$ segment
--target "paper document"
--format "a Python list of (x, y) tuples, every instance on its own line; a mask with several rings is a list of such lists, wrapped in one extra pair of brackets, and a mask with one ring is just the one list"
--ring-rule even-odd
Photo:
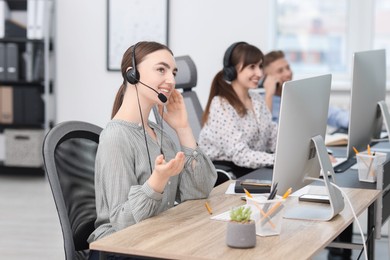
[(330, 135), (326, 135), (325, 138), (325, 145), (328, 146), (334, 146), (347, 145), (348, 143), (348, 134), (342, 133), (337, 133)]

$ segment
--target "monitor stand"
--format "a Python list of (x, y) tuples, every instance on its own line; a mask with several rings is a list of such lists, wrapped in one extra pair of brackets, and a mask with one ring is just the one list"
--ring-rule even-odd
[[(324, 221), (328, 221), (341, 212), (344, 208), (344, 199), (340, 191), (331, 184), (329, 179), (327, 176), (331, 177), (333, 183), (335, 183), (335, 177), (333, 168), (331, 164), (327, 150), (325, 146), (324, 140), (320, 134), (312, 138), (316, 149), (320, 165), (323, 172), (329, 174), (324, 174), (324, 178), (325, 188), (327, 194), (329, 198), (330, 204), (318, 203), (301, 203), (293, 208), (286, 208), (284, 216), (285, 218), (296, 219), (315, 220)], [(318, 180), (318, 179), (307, 177), (306, 179), (314, 180)]]
[(387, 133), (390, 142), (390, 116), (387, 104), (386, 104), (385, 100), (383, 100), (378, 102), (378, 106), (380, 107), (384, 122), (386, 127)]

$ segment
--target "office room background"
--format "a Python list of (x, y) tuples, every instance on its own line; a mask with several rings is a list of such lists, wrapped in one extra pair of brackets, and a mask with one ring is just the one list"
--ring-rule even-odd
[[(197, 67), (198, 75), (198, 82), (195, 90), (203, 107), (205, 107), (213, 77), (221, 69), (224, 52), (235, 41), (245, 41), (258, 47), (265, 53), (275, 49), (281, 49), (286, 52), (294, 73), (294, 79), (329, 73), (333, 73), (332, 82), (331, 104), (348, 109), (352, 74), (351, 65), (354, 52), (382, 48), (387, 50), (387, 59), (390, 60), (390, 0), (247, 0), (243, 1), (231, 0), (169, 0), (169, 45), (175, 56), (190, 55)], [(56, 123), (71, 120), (79, 120), (89, 122), (104, 128), (110, 118), (114, 97), (122, 82), (120, 72), (107, 70), (107, 4), (109, 0), (54, 0), (53, 31), (53, 61), (52, 71), (54, 83), (54, 107), (50, 110)], [(42, 195), (41, 190), (32, 196), (28, 187), (20, 187), (18, 183), (8, 187), (4, 184), (0, 188), (1, 197), (6, 198), (7, 205), (10, 195), (7, 190), (16, 192), (19, 198), (24, 196), (26, 201), (15, 204), (18, 209), (15, 221), (21, 217), (29, 218), (27, 209), (41, 210), (35, 205), (27, 205), (26, 199), (37, 198), (48, 204), (52, 203), (52, 198), (44, 198), (50, 191)], [(58, 226), (47, 228), (47, 216), (38, 218), (36, 226), (43, 232), (57, 232), (56, 236), (61, 237)], [(30, 219), (22, 223), (8, 222), (13, 220), (6, 214), (1, 219), (9, 232), (14, 233), (13, 227), (27, 226)], [(0, 245), (0, 250), (14, 243), (7, 240)], [(62, 243), (57, 242), (58, 247), (44, 250), (62, 251)], [(390, 87), (387, 83), (387, 102), (390, 106)], [(131, 6), (125, 8), (129, 17), (133, 16)], [(36, 245), (30, 240), (33, 253), (40, 238), (36, 238)], [(382, 234), (387, 235), (387, 227), (382, 227)], [(29, 176), (22, 176), (18, 181), (23, 181)], [(130, 41), (129, 46), (136, 42)], [(58, 220), (57, 215), (53, 217)]]
[[(287, 35), (291, 29), (293, 34), (299, 29), (304, 36), (309, 32), (306, 21), (313, 21), (312, 27), (330, 31), (325, 37), (312, 38), (312, 42), (305, 41), (305, 36), (300, 39), (303, 44), (294, 49), (311, 48), (333, 52), (333, 56), (319, 60), (318, 63), (325, 64), (327, 59), (340, 59), (333, 62), (333, 66), (317, 66), (318, 70), (311, 71), (312, 75), (333, 72), (332, 93), (331, 103), (348, 109), (351, 81), (351, 65), (353, 52), (371, 49), (375, 47), (385, 48), (387, 42), (390, 47), (390, 40), (385, 41), (390, 35), (386, 20), (380, 20), (375, 30), (377, 18), (386, 19), (386, 9), (389, 13), (388, 1), (328, 1), (324, 4), (320, 1), (296, 1), (306, 15), (293, 15), (298, 11), (286, 3), (292, 1), (260, 0), (249, 0), (239, 4), (233, 0), (203, 1), (169, 0), (169, 45), (175, 55), (190, 55), (195, 62), (198, 72), (198, 83), (196, 90), (202, 105), (205, 106), (213, 77), (222, 67), (222, 58), (225, 50), (234, 41), (246, 41), (259, 47), (264, 53), (279, 47), (287, 50)], [(56, 116), (57, 122), (74, 119), (83, 120), (104, 126), (109, 119), (114, 96), (121, 83), (119, 72), (107, 71), (106, 57), (107, 53), (107, 0), (97, 1), (87, 0), (56, 1), (56, 24), (55, 28), (56, 50)], [(315, 67), (310, 64), (300, 69), (299, 65), (292, 64), (295, 79), (307, 76), (306, 72)], [(276, 12), (278, 4), (284, 8), (282, 18)], [(381, 5), (378, 10), (383, 10), (378, 17), (376, 5)], [(335, 50), (324, 45), (336, 44)], [(132, 15), (131, 6), (128, 6), (128, 16)], [(284, 31), (277, 30), (277, 26), (284, 26)], [(377, 44), (373, 41), (379, 38)], [(279, 35), (274, 32), (279, 31)]]
[[(390, 46), (390, 30), (386, 23), (390, 16), (390, 1), (381, 0), (371, 1), (336, 0), (332, 1), (293, 1), (305, 15), (297, 15), (293, 4), (289, 7), (288, 1), (276, 0), (249, 0), (239, 3), (234, 0), (199, 1), (181, 0), (169, 0), (169, 46), (176, 56), (190, 55), (196, 64), (198, 72), (198, 82), (196, 90), (202, 105), (206, 104), (212, 79), (217, 71), (221, 70), (224, 51), (234, 41), (246, 41), (257, 46), (265, 53), (276, 48), (287, 51), (288, 33), (302, 31), (302, 46), (294, 46), (298, 51), (300, 47), (308, 49), (317, 47), (333, 53), (333, 66), (319, 66), (327, 63), (325, 58), (317, 62), (317, 67), (309, 63), (306, 67), (292, 64), (295, 79), (333, 72), (331, 103), (338, 106), (348, 109), (351, 83), (351, 66), (353, 52), (379, 48), (386, 48)], [(120, 71), (107, 71), (107, 0), (79, 0), (56, 1), (55, 29), (56, 59), (56, 121), (77, 120), (87, 121), (104, 127), (110, 118), (114, 96), (121, 83)], [(313, 43), (305, 43), (305, 33), (310, 32), (314, 34), (316, 29), (320, 35), (323, 29), (332, 31), (324, 37), (314, 38)], [(310, 19), (313, 23), (311, 30), (305, 27)], [(330, 42), (336, 43), (336, 50), (329, 49)], [(127, 7), (129, 16), (132, 16), (131, 6)], [(283, 9), (277, 14), (278, 3)], [(283, 32), (276, 26), (285, 26)], [(277, 17), (284, 13), (282, 19)], [(388, 228), (383, 228), (385, 234)]]

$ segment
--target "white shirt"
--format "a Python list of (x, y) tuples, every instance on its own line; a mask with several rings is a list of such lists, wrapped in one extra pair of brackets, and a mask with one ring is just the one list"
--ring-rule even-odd
[(274, 164), (274, 154), (271, 154), (275, 151), (277, 135), (277, 125), (272, 120), (272, 116), (264, 101), (263, 97), (258, 93), (250, 92), (250, 95), (254, 111), (250, 110), (242, 118), (236, 111), (230, 103), (225, 99), (218, 96), (214, 97), (211, 103), (208, 120), (201, 131), (199, 139), (199, 145), (211, 160), (217, 160), (230, 161), (239, 166), (250, 168), (257, 168)]

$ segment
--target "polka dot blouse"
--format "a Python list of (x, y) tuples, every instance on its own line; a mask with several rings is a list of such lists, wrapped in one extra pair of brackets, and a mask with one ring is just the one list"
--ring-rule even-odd
[(249, 92), (252, 100), (253, 110), (249, 110), (245, 116), (241, 117), (227, 100), (218, 96), (214, 97), (210, 106), (210, 110), (207, 122), (202, 129), (199, 138), (199, 145), (204, 152), (209, 156), (211, 160), (219, 160), (230, 161), (241, 167), (254, 168), (263, 167), (274, 163), (274, 152), (276, 147), (277, 125), (272, 120), (272, 116), (265, 103), (264, 99), (259, 93)]

